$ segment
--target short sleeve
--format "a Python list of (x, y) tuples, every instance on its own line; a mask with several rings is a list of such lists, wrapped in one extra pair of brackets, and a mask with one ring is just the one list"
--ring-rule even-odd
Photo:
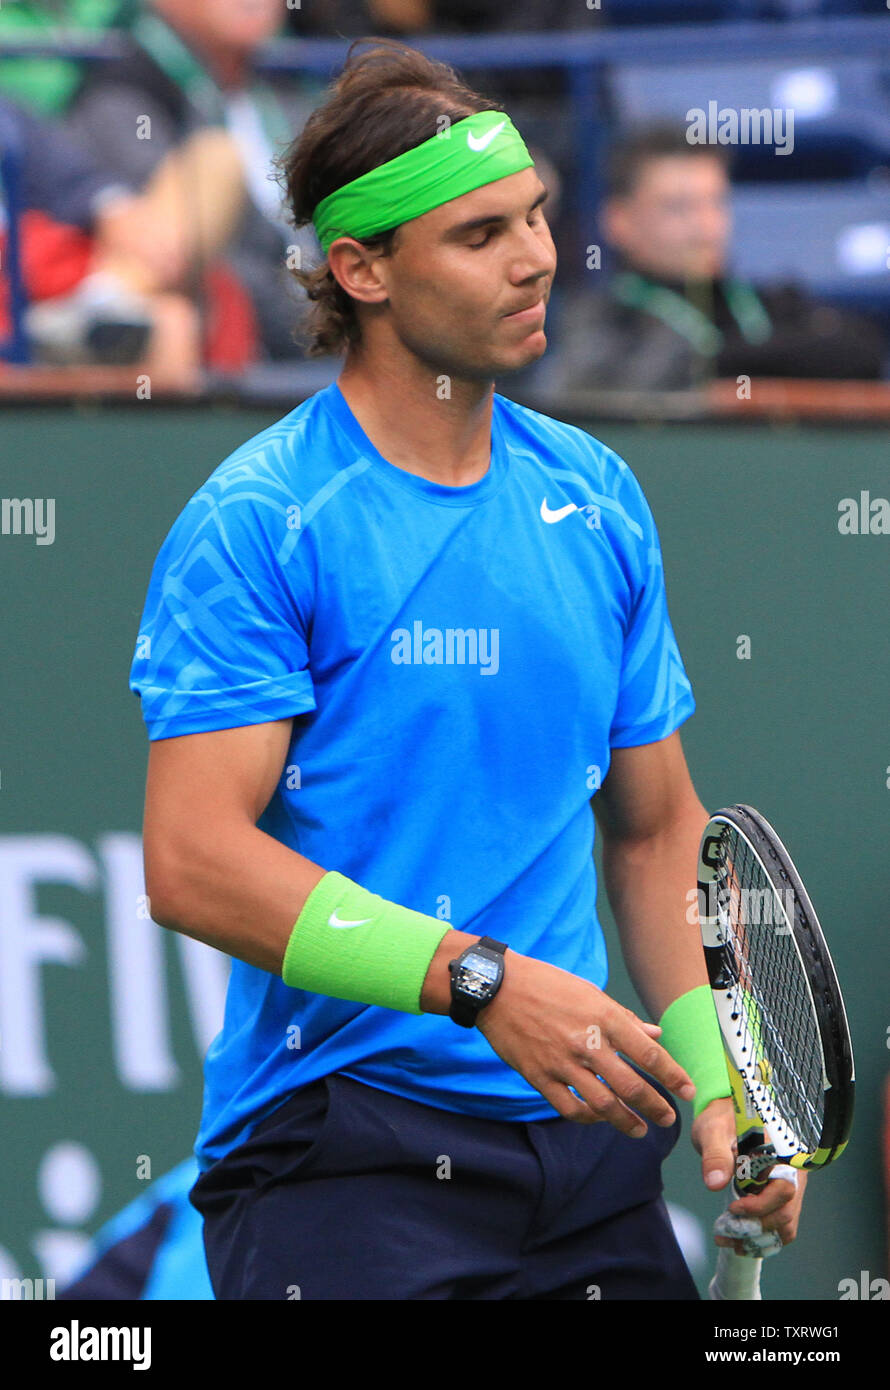
[(237, 502), (228, 505), (208, 484), (184, 509), (164, 543), (153, 568), (130, 674), (130, 689), (139, 696), (151, 740), (270, 722), (308, 712), (316, 706), (309, 664), (307, 635), (312, 604), (300, 566), (292, 560), (285, 570), (282, 560), (280, 508)]
[(695, 702), (669, 617), (660, 542), (651, 510), (637, 482), (628, 471), (627, 478), (632, 483), (636, 500), (635, 513), (639, 519), (631, 612), (624, 642), (618, 699), (610, 733), (610, 747), (630, 747), (658, 741), (667, 737), (695, 711)]

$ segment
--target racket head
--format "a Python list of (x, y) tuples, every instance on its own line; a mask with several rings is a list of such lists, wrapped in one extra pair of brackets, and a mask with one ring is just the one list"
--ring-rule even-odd
[[(742, 1079), (749, 1117), (756, 1116), (775, 1152), (774, 1157), (800, 1168), (820, 1168), (838, 1157), (848, 1141), (853, 1115), (854, 1064), (847, 1018), (833, 963), (812, 903), (788, 851), (768, 821), (752, 807), (740, 804), (715, 812), (702, 834), (698, 877), (700, 921), (708, 973), (730, 1070)], [(745, 1133), (751, 1133), (745, 1147), (753, 1151), (756, 1124), (745, 1127), (736, 1102), (740, 1157)]]

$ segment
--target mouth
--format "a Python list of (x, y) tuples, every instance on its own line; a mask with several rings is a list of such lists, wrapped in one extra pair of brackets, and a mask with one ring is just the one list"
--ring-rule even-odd
[(509, 314), (505, 316), (508, 320), (521, 323), (527, 321), (531, 321), (537, 317), (540, 313), (546, 309), (546, 301), (544, 296), (542, 295), (529, 306)]

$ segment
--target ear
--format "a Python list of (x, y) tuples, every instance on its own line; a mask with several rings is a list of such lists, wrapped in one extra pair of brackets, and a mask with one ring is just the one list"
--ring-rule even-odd
[(345, 236), (333, 241), (328, 253), (328, 260), (331, 272), (341, 287), (350, 297), (363, 303), (372, 304), (386, 303), (389, 295), (384, 258), (379, 251), (371, 251), (352, 238)]

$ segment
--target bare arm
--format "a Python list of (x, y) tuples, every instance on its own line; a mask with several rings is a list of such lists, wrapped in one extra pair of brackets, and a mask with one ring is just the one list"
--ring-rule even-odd
[[(256, 824), (278, 784), (289, 747), (293, 720), (284, 720), (260, 725), (156, 741), (150, 745), (144, 824), (145, 882), (154, 920), (269, 972), (280, 975), (284, 954), (294, 925), (310, 893), (331, 866), (321, 867), (257, 828)], [(444, 961), (444, 989), (430, 989), (422, 1002), (425, 1012), (447, 1013), (451, 1003), (447, 961), (478, 940), (478, 935), (449, 931), (433, 963)]]
[(708, 981), (697, 920), (687, 921), (690, 889), (694, 900), (700, 836), (709, 818), (692, 785), (678, 731), (660, 742), (643, 746), (613, 750), (610, 772), (593, 802), (602, 838), (605, 884), (618, 928), (623, 954), (636, 990), (655, 1020), (676, 997)]
[(154, 920), (270, 972), (280, 973), (284, 952), (294, 924), (308, 896), (326, 871), (258, 829), (256, 823), (275, 790), (289, 748), (292, 720), (157, 741), (150, 745), (144, 824), (146, 886)]
[[(279, 975), (289, 936), (310, 892), (332, 865), (321, 867), (259, 830), (256, 824), (276, 788), (288, 751), (293, 721), (285, 721), (153, 742), (150, 750), (144, 830), (146, 884), (154, 920), (267, 971)], [(629, 1134), (646, 1132), (635, 1109), (659, 1124), (673, 1123), (671, 1106), (616, 1055), (619, 1049), (677, 1093), (690, 1082), (686, 1074), (653, 1039), (656, 1031), (588, 982), (544, 962), (508, 951), (505, 981), (495, 1000), (480, 1014), (479, 1027), (496, 1052), (527, 1079), (562, 1115), (588, 1123), (605, 1119)], [(479, 936), (449, 930), (430, 964), (420, 1001), (424, 1012), (447, 1013), (450, 1005), (448, 962)], [(567, 1090), (571, 1084), (584, 1099), (580, 1101)]]
[[(638, 993), (656, 1020), (679, 995), (708, 982), (697, 919), (687, 920), (688, 907), (695, 898), (700, 837), (709, 817), (694, 791), (677, 731), (661, 742), (636, 748), (614, 749), (609, 775), (593, 802), (602, 836), (606, 885), (628, 969)], [(691, 1139), (702, 1158), (703, 1178), (710, 1188), (723, 1188), (732, 1176), (735, 1135), (732, 1102), (726, 1098), (712, 1101), (693, 1122)], [(801, 1173), (797, 1192), (785, 1181), (770, 1182), (762, 1193), (737, 1200), (731, 1209), (738, 1214), (759, 1217), (765, 1229), (778, 1229), (785, 1244), (795, 1238), (806, 1178)], [(741, 1253), (740, 1243), (716, 1237), (716, 1244), (733, 1245)]]

